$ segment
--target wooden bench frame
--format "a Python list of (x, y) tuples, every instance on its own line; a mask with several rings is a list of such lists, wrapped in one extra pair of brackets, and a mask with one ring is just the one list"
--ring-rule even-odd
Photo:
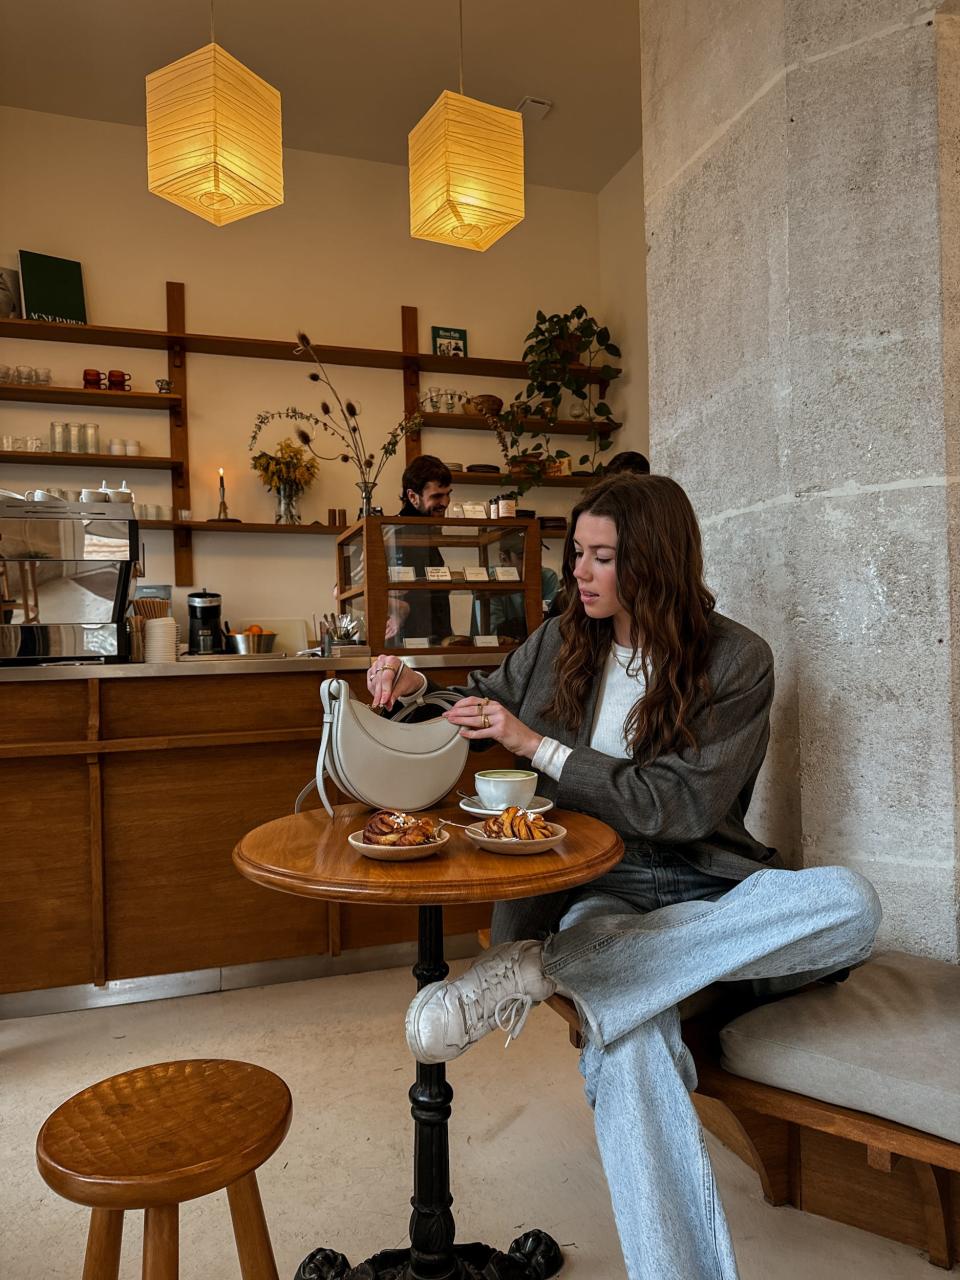
[[(719, 1031), (734, 1015), (712, 1012), (684, 1020), (681, 1032), (697, 1066), (698, 1087), (691, 1097), (703, 1127), (756, 1172), (766, 1202), (775, 1207), (789, 1205), (924, 1250), (931, 1264), (950, 1271), (958, 1259), (957, 1246), (960, 1241), (960, 1144), (865, 1112), (849, 1109), (731, 1074), (720, 1066)], [(580, 1018), (571, 1000), (556, 995), (545, 1002), (567, 1022), (571, 1044), (579, 1049), (582, 1043)], [(489, 930), (479, 932), (481, 946), (489, 947)]]

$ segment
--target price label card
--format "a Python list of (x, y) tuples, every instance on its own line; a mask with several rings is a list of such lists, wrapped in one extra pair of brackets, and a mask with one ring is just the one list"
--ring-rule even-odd
[(393, 582), (407, 582), (416, 580), (416, 574), (413, 566), (388, 566), (389, 580)]
[(489, 581), (489, 575), (488, 568), (484, 566), (469, 566), (464, 569), (465, 581)]
[(429, 637), (426, 636), (422, 637), (408, 637), (403, 640), (404, 647), (408, 649), (417, 649), (429, 647)]
[(465, 502), (462, 504), (463, 510), (463, 517), (469, 519), (485, 519), (488, 515), (486, 504), (482, 502)]
[(473, 642), (476, 647), (483, 647), (494, 648), (499, 647), (499, 637), (495, 635), (478, 635), (473, 638)]
[(428, 565), (426, 568), (426, 576), (429, 581), (451, 581), (451, 572), (449, 568), (445, 566)]
[(514, 566), (494, 566), (493, 573), (497, 581), (519, 581), (520, 577), (518, 568)]
[[(463, 505), (458, 503), (451, 503), (447, 510), (447, 516), (451, 519), (460, 519), (464, 518)], [(450, 529), (444, 528), (443, 532), (453, 534), (461, 532), (455, 528)]]

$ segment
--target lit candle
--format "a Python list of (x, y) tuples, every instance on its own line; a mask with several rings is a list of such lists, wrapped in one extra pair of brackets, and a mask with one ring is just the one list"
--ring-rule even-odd
[(224, 470), (221, 466), (219, 469), (219, 497), (221, 502), (223, 502), (225, 498), (224, 473)]

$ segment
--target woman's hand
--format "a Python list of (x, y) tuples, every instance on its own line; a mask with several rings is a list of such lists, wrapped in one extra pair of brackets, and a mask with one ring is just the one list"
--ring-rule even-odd
[(367, 686), (374, 708), (384, 707), (388, 710), (392, 709), (396, 698), (408, 696), (419, 691), (422, 685), (422, 678), (395, 655), (381, 655), (372, 659), (367, 675)]
[(458, 701), (443, 717), (450, 722), (459, 726), (461, 736), (470, 739), (489, 739), (499, 742), (513, 754), (532, 759), (542, 741), (542, 736), (528, 727), (499, 703), (488, 698), (472, 695)]

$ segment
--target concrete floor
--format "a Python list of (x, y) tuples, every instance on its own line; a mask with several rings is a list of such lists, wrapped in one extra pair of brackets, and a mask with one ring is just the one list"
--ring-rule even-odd
[[(295, 1118), (285, 1143), (258, 1175), (282, 1279), (289, 1280), (304, 1254), (321, 1242), (342, 1250), (354, 1264), (377, 1249), (405, 1244), (409, 1208), (411, 1123), (406, 1095), (413, 1067), (402, 1037), (402, 1015), (413, 988), (406, 968), (0, 1022), (0, 1277), (4, 1280), (73, 1280), (80, 1275), (87, 1214), (49, 1191), (34, 1168), (34, 1135), (48, 1112), (80, 1087), (123, 1069), (169, 1058), (223, 1055), (269, 1066), (290, 1084)], [(513, 1237), (534, 1224), (551, 1231), (565, 1250), (564, 1280), (622, 1280), (625, 1275), (573, 1051), (560, 1018), (538, 1009), (506, 1056), (499, 1036), (490, 1036), (448, 1070), (456, 1094), (451, 1128), (452, 1182), (459, 1239), (483, 1239), (505, 1249)], [(763, 1203), (755, 1178), (733, 1155), (710, 1143), (745, 1280), (933, 1280), (936, 1274), (916, 1251), (790, 1209), (772, 1209)], [(184, 1280), (239, 1280), (225, 1194), (185, 1204), (181, 1217), (181, 1275)], [(141, 1215), (128, 1214), (121, 1276), (139, 1277)]]

